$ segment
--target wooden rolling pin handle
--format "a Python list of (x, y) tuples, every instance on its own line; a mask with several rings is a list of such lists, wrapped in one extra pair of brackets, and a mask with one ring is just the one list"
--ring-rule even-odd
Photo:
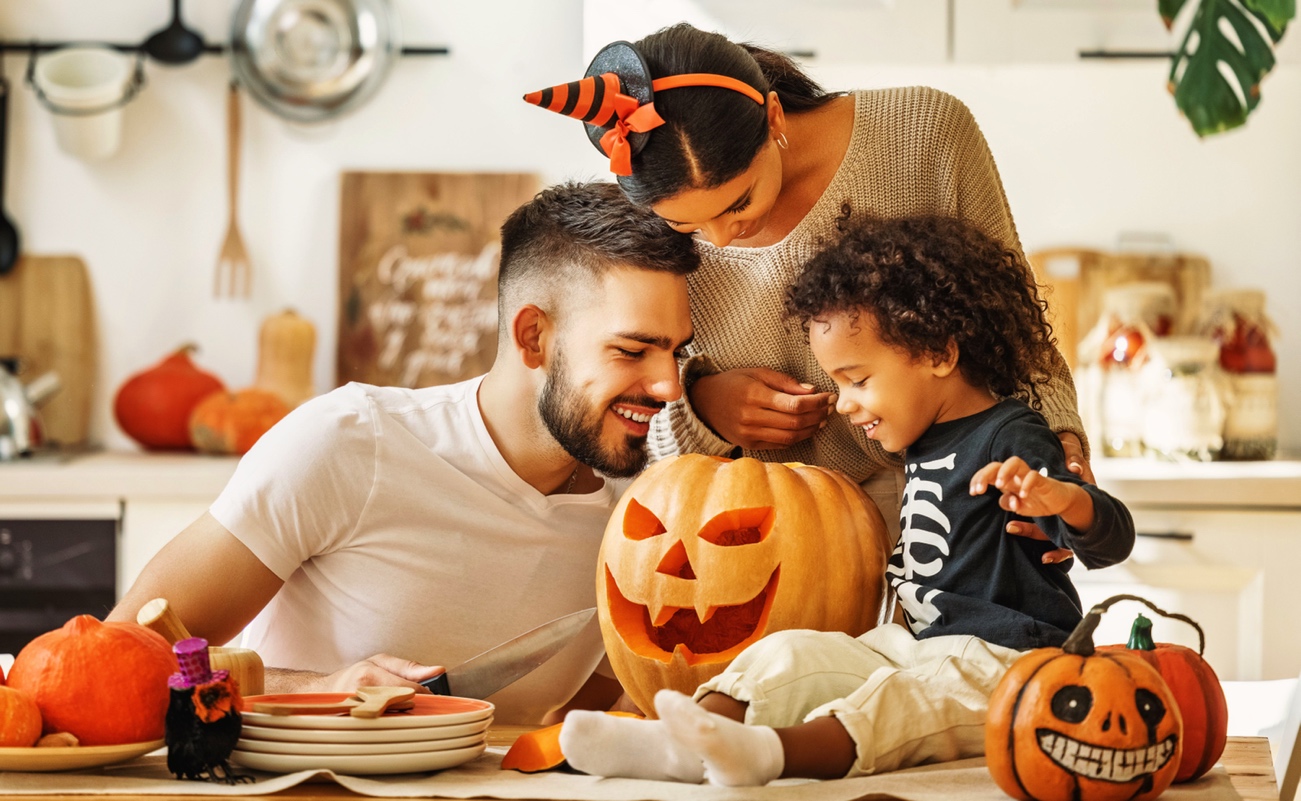
[(192, 637), (177, 615), (171, 608), (167, 600), (163, 598), (156, 598), (146, 603), (139, 611), (137, 615), (137, 622), (141, 625), (145, 626), (160, 634), (172, 645), (181, 640), (188, 639)]

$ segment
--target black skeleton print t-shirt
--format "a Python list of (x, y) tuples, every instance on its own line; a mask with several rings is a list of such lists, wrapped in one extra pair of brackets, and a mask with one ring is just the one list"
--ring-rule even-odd
[[(932, 426), (905, 453), (906, 482), (901, 512), (901, 538), (887, 566), (887, 577), (898, 596), (908, 625), (918, 639), (951, 634), (971, 635), (1014, 649), (1061, 646), (1082, 617), (1081, 602), (1067, 573), (1074, 560), (1045, 566), (1040, 557), (1058, 547), (1070, 549), (1088, 569), (1103, 567), (1123, 561), (1132, 549), (1135, 533), (1131, 515), (1121, 502), (1067, 470), (1062, 446), (1041, 415), (1019, 400), (1007, 399), (978, 414)], [(1082, 486), (1094, 500), (1095, 520), (1091, 531), (1074, 531), (1057, 516), (1026, 518), (998, 507), (1001, 491), (991, 485), (983, 495), (971, 496), (969, 488), (973, 473), (993, 461), (1004, 461), (1015, 455), (1050, 477)], [(1029, 519), (1044, 531), (1051, 543), (1006, 533), (1008, 522)]]

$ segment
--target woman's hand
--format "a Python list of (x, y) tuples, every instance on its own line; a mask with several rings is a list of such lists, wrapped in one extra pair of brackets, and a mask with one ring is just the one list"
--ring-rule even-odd
[(1067, 469), (1080, 476), (1089, 484), (1096, 484), (1096, 480), (1089, 463), (1085, 458), (1081, 441), (1075, 433), (1066, 431), (1056, 433), (1065, 451)]
[(732, 444), (751, 450), (766, 450), (786, 447), (812, 437), (822, 425), (835, 403), (836, 394), (816, 391), (815, 387), (768, 368), (743, 368), (700, 377), (689, 389), (690, 401), (695, 412), (718, 436)]

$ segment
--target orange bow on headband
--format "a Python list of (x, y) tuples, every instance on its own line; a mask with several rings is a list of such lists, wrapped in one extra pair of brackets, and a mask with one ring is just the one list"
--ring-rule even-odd
[[(653, 92), (682, 87), (709, 86), (729, 89), (745, 95), (760, 105), (764, 104), (764, 95), (745, 82), (727, 76), (705, 73), (680, 74), (648, 81), (642, 76), (632, 76), (632, 80), (642, 79), (639, 93), (650, 97), (645, 103), (624, 92), (624, 77), (611, 71), (593, 75), (589, 66), (589, 75), (583, 79), (537, 91), (524, 96), (526, 102), (581, 120), (589, 126), (605, 131), (597, 137), (589, 127), (589, 136), (601, 151), (610, 158), (610, 169), (619, 176), (632, 175), (631, 158), (645, 143), (629, 140), (632, 134), (645, 134), (665, 123), (654, 107)], [(604, 49), (593, 62), (593, 68), (601, 61)], [(630, 48), (626, 43), (614, 43)]]

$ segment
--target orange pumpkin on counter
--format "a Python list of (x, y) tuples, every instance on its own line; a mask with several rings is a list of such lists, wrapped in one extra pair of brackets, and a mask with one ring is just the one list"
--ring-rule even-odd
[(748, 458), (734, 460), (692, 454), (656, 461), (625, 490), (605, 531), (598, 561), (597, 606), (605, 647), (616, 676), (640, 710), (653, 715), (653, 696), (662, 687), (689, 693), (720, 672), (747, 646), (771, 632), (799, 628), (841, 631), (856, 637), (875, 625), (883, 596), (885, 565), (892, 548), (881, 513), (858, 486), (836, 471), (807, 465), (770, 463)]
[(102, 622), (89, 615), (75, 616), (62, 627), (39, 636), (27, 644), (16, 657), (9, 675), (9, 686), (29, 693), (39, 708), (46, 732), (66, 732), (75, 736), (83, 746), (113, 745), (162, 739), (169, 698), (168, 677), (178, 670), (177, 660), (165, 638), (141, 625), (123, 622)]
[(1099, 650), (1122, 650), (1141, 658), (1158, 672), (1169, 687), (1180, 709), (1184, 727), (1184, 743), (1182, 760), (1174, 781), (1181, 782), (1194, 780), (1209, 771), (1219, 759), (1227, 743), (1228, 710), (1223, 688), (1214, 670), (1201, 656), (1205, 646), (1205, 637), (1200, 625), (1185, 616), (1166, 612), (1135, 596), (1128, 599), (1141, 601), (1163, 616), (1187, 622), (1195, 628), (1199, 636), (1200, 647), (1198, 651), (1176, 644), (1154, 642), (1151, 633), (1152, 623), (1140, 613), (1133, 625), (1128, 646), (1115, 645), (1101, 646)]
[(273, 392), (249, 388), (234, 393), (220, 392), (208, 396), (195, 407), (190, 417), (189, 430), (194, 445), (200, 452), (218, 454), (245, 454), (261, 436), (290, 411), (286, 402)]
[(191, 359), (196, 346), (186, 344), (153, 367), (131, 376), (119, 389), (115, 397), (113, 408), (115, 420), (125, 433), (145, 448), (152, 450), (192, 450), (189, 426), (190, 413), (201, 400), (214, 392), (224, 390), (224, 385), (218, 378), (197, 368)]
[(0, 686), (0, 747), (29, 747), (35, 745), (40, 738), (42, 730), (42, 718), (35, 700), (27, 693), (21, 690), (5, 686)]

